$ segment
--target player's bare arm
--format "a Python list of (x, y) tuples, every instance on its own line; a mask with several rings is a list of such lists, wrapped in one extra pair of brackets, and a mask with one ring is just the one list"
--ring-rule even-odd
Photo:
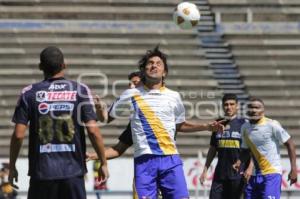
[(243, 175), (244, 177), (245, 182), (248, 183), (253, 172), (254, 168), (254, 163), (252, 158), (250, 158), (250, 161), (246, 170), (245, 170)]
[(18, 172), (15, 165), (18, 156), (24, 139), (27, 127), (27, 125), (21, 124), (16, 124), (15, 127), (14, 132), (11, 138), (10, 148), (10, 152), (9, 171), (9, 181), (12, 186), (16, 188), (18, 187), (14, 184), (14, 181), (18, 182)]
[(223, 124), (221, 122), (217, 122), (215, 121), (210, 123), (204, 124), (193, 123), (191, 122), (186, 121), (182, 123), (176, 125), (176, 130), (180, 132), (188, 132), (205, 131), (210, 131), (223, 132), (224, 128)]
[(107, 107), (105, 103), (102, 101), (98, 95), (95, 95), (94, 98), (95, 107), (97, 116), (100, 121), (106, 123), (107, 123), (108, 117)]
[(241, 166), (242, 161), (243, 162), (247, 162), (249, 160), (250, 156), (250, 150), (248, 149), (243, 149), (245, 148), (241, 149), (240, 158), (232, 165), (233, 169), (236, 169), (234, 170), (239, 171)]
[[(120, 141), (117, 144), (111, 147), (105, 149), (105, 156), (107, 160), (114, 159), (120, 157), (130, 146)], [(97, 153), (93, 152), (87, 152), (86, 155), (86, 159), (87, 161), (92, 160), (97, 160), (99, 159)]]
[(288, 180), (290, 180), (290, 185), (291, 185), (297, 182), (297, 173), (296, 158), (296, 154), (295, 145), (291, 138), (287, 140), (288, 141), (283, 144), (287, 147), (287, 148), (290, 161), (291, 169), (291, 170), (288, 176)]
[(202, 173), (200, 177), (200, 183), (203, 185), (206, 179), (207, 175), (208, 168), (210, 167), (211, 163), (216, 155), (217, 153), (216, 147), (212, 146), (209, 147), (211, 148), (209, 148), (206, 160), (205, 165), (203, 169)]
[(105, 151), (105, 155), (108, 160), (120, 157), (130, 146), (120, 141), (117, 144), (111, 147), (106, 149)]
[(107, 167), (107, 162), (105, 156), (105, 152), (102, 135), (101, 136), (100, 131), (97, 125), (95, 120), (89, 120), (91, 121), (87, 122), (86, 126), (88, 134), (89, 137), (93, 147), (95, 150), (98, 156), (101, 163), (101, 165), (99, 169), (99, 181), (104, 182), (108, 180), (109, 175)]

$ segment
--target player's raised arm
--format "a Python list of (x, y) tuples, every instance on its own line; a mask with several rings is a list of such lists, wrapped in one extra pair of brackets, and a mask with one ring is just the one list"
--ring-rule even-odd
[(99, 96), (97, 95), (95, 95), (94, 98), (96, 112), (98, 119), (102, 122), (107, 123), (108, 119), (108, 115), (107, 108), (106, 104), (102, 101), (101, 100)]
[(223, 132), (224, 128), (224, 125), (220, 122), (215, 121), (210, 123), (204, 124), (193, 123), (188, 121), (183, 121), (185, 122), (176, 125), (176, 130), (180, 132), (188, 132), (205, 131), (210, 131)]

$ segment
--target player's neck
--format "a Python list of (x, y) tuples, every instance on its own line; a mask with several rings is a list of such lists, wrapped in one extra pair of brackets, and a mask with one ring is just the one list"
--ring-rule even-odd
[(264, 116), (261, 117), (256, 119), (251, 119), (248, 121), (252, 124), (259, 124), (263, 122), (264, 118)]
[(163, 88), (163, 86), (162, 82), (156, 83), (146, 82), (145, 85), (148, 89), (152, 90), (153, 89), (160, 89), (162, 86)]
[(46, 80), (47, 79), (51, 79), (49, 78), (54, 79), (55, 79), (59, 78), (64, 77), (64, 70), (63, 70), (58, 73), (54, 75), (50, 75), (44, 74)]
[(238, 116), (236, 114), (229, 116), (230, 115), (225, 115), (224, 117), (225, 119), (230, 121), (236, 118)]

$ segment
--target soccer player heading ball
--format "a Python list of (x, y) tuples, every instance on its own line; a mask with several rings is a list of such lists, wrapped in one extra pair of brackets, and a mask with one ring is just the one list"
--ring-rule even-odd
[(144, 85), (131, 89), (126, 90), (113, 104), (109, 111), (109, 117), (108, 121), (112, 121), (114, 118), (118, 118), (119, 112), (124, 109), (125, 104), (130, 106), (133, 111), (130, 119), (133, 143), (135, 149), (134, 156), (134, 172), (135, 184), (138, 198), (157, 198), (157, 189), (159, 188), (162, 193), (163, 198), (175, 199), (180, 198), (188, 198), (189, 196), (182, 166), (182, 162), (178, 153), (175, 141), (175, 135), (176, 131), (189, 132), (208, 130), (214, 130), (218, 131), (223, 129), (223, 125), (217, 122), (206, 124), (196, 124), (185, 121), (185, 110), (179, 94), (165, 87), (164, 81), (167, 76), (169, 68), (168, 67), (166, 55), (157, 48), (147, 51), (139, 62), (139, 67), (142, 74), (142, 81)]

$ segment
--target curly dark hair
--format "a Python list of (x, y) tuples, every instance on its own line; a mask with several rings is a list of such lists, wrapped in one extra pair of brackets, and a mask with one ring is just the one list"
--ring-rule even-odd
[(168, 72), (167, 55), (163, 53), (163, 52), (159, 50), (159, 45), (158, 45), (152, 50), (148, 50), (144, 56), (140, 59), (138, 63), (140, 71), (143, 71), (145, 68), (150, 58), (154, 57), (155, 56), (160, 57), (160, 58), (163, 62), (164, 64), (166, 73), (168, 73)]

